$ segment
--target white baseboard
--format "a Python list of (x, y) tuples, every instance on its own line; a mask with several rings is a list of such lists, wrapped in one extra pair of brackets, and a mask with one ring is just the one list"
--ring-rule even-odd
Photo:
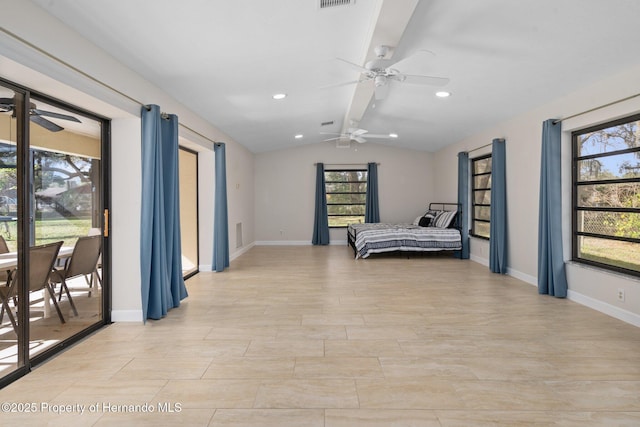
[(640, 315), (631, 312), (607, 303), (584, 295), (569, 289), (567, 298), (575, 302), (588, 307), (635, 326), (640, 328)]
[(532, 276), (518, 271), (510, 268), (507, 268), (507, 274), (518, 279), (523, 281), (529, 284), (537, 287), (537, 277)]
[[(610, 304), (584, 295), (569, 289), (567, 291), (567, 298), (572, 301), (635, 326), (640, 327), (640, 315), (620, 308)], [(537, 287), (537, 277), (526, 274), (507, 267), (507, 274), (524, 282)], [(469, 257), (473, 261), (485, 266), (489, 265), (488, 260), (472, 255)]]
[(230, 256), (230, 261), (232, 261), (248, 251), (249, 250), (254, 246), (255, 246), (255, 242), (249, 243), (251, 244), (246, 245), (235, 252)]
[(311, 241), (300, 241), (287, 240), (283, 241), (256, 241), (255, 244), (257, 246), (306, 246), (311, 245)]
[[(255, 244), (257, 246), (308, 246), (312, 245), (312, 241), (300, 241), (287, 240), (283, 241), (256, 241)], [(332, 241), (328, 244), (332, 246), (335, 245), (342, 245), (346, 246), (348, 244), (347, 240), (338, 240), (336, 241)]]
[(129, 322), (142, 323), (143, 315), (142, 310), (111, 310), (111, 318), (112, 322)]
[(489, 262), (488, 259), (483, 258), (476, 256), (478, 255), (470, 254), (470, 259), (475, 262), (488, 267), (489, 266)]
[[(230, 262), (234, 260), (249, 250), (254, 246), (255, 246), (255, 242), (253, 242), (241, 248), (232, 254), (230, 254)], [(211, 272), (213, 267), (212, 264), (199, 264), (198, 268), (200, 272)]]
[[(635, 326), (640, 327), (640, 315), (623, 309), (621, 308), (568, 289), (567, 292), (567, 299), (577, 303)], [(508, 268), (508, 274), (516, 278), (536, 287), (538, 286), (537, 277), (525, 274), (512, 269)]]
[[(513, 277), (532, 285), (537, 286), (537, 278), (533, 276), (523, 273), (511, 268), (507, 267), (507, 274)], [(471, 254), (470, 257), (471, 260), (484, 266), (489, 267), (489, 260), (484, 258), (479, 257), (476, 255)]]

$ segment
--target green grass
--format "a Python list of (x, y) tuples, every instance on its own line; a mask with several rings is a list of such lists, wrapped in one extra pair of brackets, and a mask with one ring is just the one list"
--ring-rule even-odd
[(607, 264), (634, 271), (640, 271), (640, 245), (631, 243), (610, 240), (590, 238), (584, 238), (581, 250), (580, 257), (587, 260)]
[(350, 224), (357, 223), (364, 223), (364, 217), (360, 215), (361, 216), (341, 216), (329, 217), (329, 227), (346, 227)]
[[(62, 240), (64, 246), (73, 246), (77, 240), (78, 237), (87, 235), (91, 226), (91, 218), (63, 219), (57, 218), (55, 219), (48, 219), (36, 220), (35, 228), (36, 244), (39, 245), (58, 241)], [(6, 240), (10, 250), (13, 251), (17, 250), (17, 244), (16, 239), (17, 231), (17, 227), (15, 223), (11, 223), (6, 225), (8, 226), (8, 233), (6, 228), (0, 224), (0, 232)]]

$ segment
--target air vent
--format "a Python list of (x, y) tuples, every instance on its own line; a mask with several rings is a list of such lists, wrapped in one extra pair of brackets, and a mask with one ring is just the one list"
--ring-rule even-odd
[(319, 8), (322, 9), (339, 6), (343, 6), (350, 5), (355, 3), (355, 0), (319, 0)]
[(326, 126), (333, 125), (334, 123), (334, 121), (329, 121), (325, 122), (323, 122), (322, 121), (321, 126)]

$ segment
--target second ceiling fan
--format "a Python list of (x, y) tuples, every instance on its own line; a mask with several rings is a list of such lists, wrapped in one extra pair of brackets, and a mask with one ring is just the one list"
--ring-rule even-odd
[(320, 132), (321, 134), (328, 135), (338, 135), (324, 140), (325, 141), (331, 141), (347, 139), (350, 141), (354, 141), (359, 143), (363, 143), (367, 142), (367, 138), (374, 139), (384, 139), (397, 138), (397, 135), (393, 134), (369, 134), (367, 130), (363, 129), (350, 127), (343, 133), (334, 133)]
[[(31, 122), (35, 123), (52, 132), (58, 132), (64, 129), (63, 127), (45, 118), (47, 117), (81, 123), (81, 121), (74, 116), (38, 109), (35, 103), (31, 102), (29, 106), (29, 117)], [(14, 98), (0, 98), (0, 113), (11, 113), (12, 117), (15, 117), (16, 113), (16, 107)]]

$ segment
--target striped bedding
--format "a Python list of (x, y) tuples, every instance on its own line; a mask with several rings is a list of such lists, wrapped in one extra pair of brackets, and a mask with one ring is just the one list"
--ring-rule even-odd
[(461, 237), (459, 229), (451, 228), (423, 227), (410, 224), (398, 224), (368, 223), (366, 224), (352, 224), (348, 226), (348, 239), (354, 246), (356, 258), (368, 258), (371, 254), (395, 251), (428, 251), (461, 250)]

